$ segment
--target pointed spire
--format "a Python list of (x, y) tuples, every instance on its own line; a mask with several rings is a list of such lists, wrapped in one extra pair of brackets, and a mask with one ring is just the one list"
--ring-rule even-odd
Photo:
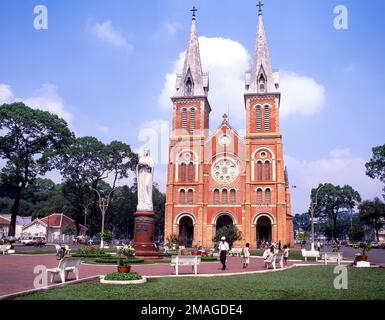
[(263, 4), (260, 0), (257, 6), (259, 7), (258, 14), (258, 29), (256, 37), (256, 43), (253, 58), (251, 71), (246, 73), (246, 90), (251, 93), (266, 93), (277, 92), (279, 87), (278, 82), (278, 72), (274, 72), (272, 68), (270, 57), (269, 48), (265, 31), (264, 26), (262, 8)]
[(204, 73), (203, 74), (201, 60), (198, 37), (196, 25), (196, 14), (197, 10), (194, 6), (192, 10), (192, 22), (190, 31), (190, 35), (188, 45), (185, 57), (184, 65), (182, 74), (177, 74), (176, 87), (177, 91), (174, 97), (202, 96), (207, 96), (209, 88), (209, 83), (208, 74)]

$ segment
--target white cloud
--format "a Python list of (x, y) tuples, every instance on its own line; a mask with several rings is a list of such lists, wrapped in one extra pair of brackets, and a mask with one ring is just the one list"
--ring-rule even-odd
[(58, 94), (58, 90), (56, 86), (52, 84), (43, 84), (42, 87), (36, 90), (35, 91), (33, 96), (28, 98), (16, 98), (15, 101), (21, 101), (30, 107), (50, 112), (57, 115), (62, 118), (68, 122), (70, 122), (72, 118), (72, 114), (66, 111), (64, 107), (64, 101)]
[(5, 103), (9, 103), (13, 100), (14, 96), (10, 86), (5, 84), (0, 84), (0, 105), (4, 104)]
[(363, 199), (371, 199), (376, 196), (380, 196), (382, 191), (382, 185), (379, 181), (373, 180), (365, 175), (365, 163), (368, 161), (358, 156), (353, 155), (349, 149), (336, 149), (330, 151), (329, 155), (321, 159), (308, 161), (304, 160), (300, 160), (290, 156), (285, 156), (285, 163), (288, 168), (289, 178), (291, 186), (295, 185), (297, 188), (291, 190), (293, 207), (293, 213), (301, 213), (306, 212), (309, 206), (310, 196), (311, 189), (317, 186), (321, 183), (330, 183), (342, 186), (346, 184), (351, 185), (354, 189), (358, 191)]
[(0, 104), (5, 103), (22, 102), (28, 106), (32, 108), (48, 111), (59, 116), (68, 122), (70, 122), (72, 118), (72, 114), (65, 110), (64, 104), (64, 100), (59, 96), (57, 87), (55, 85), (47, 83), (42, 85), (42, 87), (34, 91), (34, 94), (30, 97), (25, 98), (15, 97), (11, 87), (5, 84), (0, 84)]
[[(221, 119), (222, 115), (230, 110), (230, 122), (234, 125), (243, 123), (245, 117), (243, 101), (244, 85), (244, 72), (248, 69), (250, 56), (245, 48), (240, 43), (230, 39), (220, 38), (209, 38), (203, 36), (199, 38), (202, 64), (205, 71), (210, 73), (210, 88), (209, 99), (212, 107), (212, 111), (211, 115), (212, 119)], [(179, 54), (178, 58), (173, 64), (171, 72), (166, 74), (164, 87), (158, 99), (159, 104), (162, 108), (167, 109), (171, 107), (170, 97), (175, 93), (175, 74), (181, 72), (183, 67), (185, 52)]]
[(326, 103), (325, 88), (319, 84), (314, 79), (291, 72), (282, 71), (280, 75), (280, 86), (282, 93), (282, 98), (280, 116), (287, 116), (292, 114), (309, 116), (320, 112), (324, 108)]
[[(210, 73), (210, 89), (209, 98), (212, 108), (212, 119), (219, 119), (225, 113), (230, 112), (230, 120), (233, 125), (240, 125), (244, 126), (244, 121), (245, 117), (243, 99), (244, 89), (244, 72), (249, 69), (250, 63), (250, 55), (247, 51), (240, 43), (230, 39), (220, 38), (209, 38), (203, 36), (199, 38), (202, 64), (205, 71)], [(326, 103), (325, 88), (319, 84), (314, 79), (291, 72), (281, 72), (281, 83), (282, 97), (281, 116), (287, 116), (291, 114), (313, 115), (319, 112), (324, 108)], [(166, 109), (171, 107), (170, 97), (175, 93), (175, 81), (176, 73), (182, 72), (185, 52), (181, 52), (177, 60), (173, 62), (171, 72), (166, 74), (164, 86), (160, 95), (158, 101), (162, 108)]]
[(119, 31), (114, 28), (111, 21), (107, 20), (103, 22), (97, 22), (93, 24), (92, 29), (92, 30), (97, 37), (104, 42), (105, 42), (115, 47), (119, 48), (123, 48), (129, 51), (131, 51), (133, 48), (131, 44), (128, 41)]

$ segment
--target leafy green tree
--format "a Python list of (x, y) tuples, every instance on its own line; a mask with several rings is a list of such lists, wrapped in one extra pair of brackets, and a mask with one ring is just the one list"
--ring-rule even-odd
[(380, 200), (377, 196), (373, 201), (366, 200), (359, 205), (359, 217), (362, 223), (368, 226), (373, 230), (374, 230), (377, 242), (379, 242), (379, 232), (385, 224), (385, 203)]
[[(366, 169), (366, 173), (370, 178), (374, 179), (376, 178), (385, 183), (385, 143), (384, 145), (375, 147), (372, 149), (373, 155), (369, 162), (365, 164)], [(384, 192), (384, 200), (385, 198), (385, 186), (383, 190)]]
[(225, 237), (227, 242), (228, 242), (230, 247), (232, 247), (234, 242), (239, 241), (243, 239), (242, 234), (242, 232), (234, 225), (224, 225), (224, 226), (217, 230), (215, 237), (213, 239), (214, 242), (219, 242), (223, 236)]
[[(138, 161), (138, 156), (134, 153), (128, 145), (118, 141), (114, 141), (107, 145), (93, 137), (83, 137), (77, 139), (72, 145), (67, 147), (63, 152), (59, 164), (60, 171), (65, 180), (66, 186), (66, 196), (74, 206), (78, 205), (78, 212), (75, 221), (79, 224), (79, 219), (82, 215), (83, 211), (79, 203), (89, 202), (92, 198), (93, 205), (90, 211), (89, 227), (91, 236), (98, 226), (100, 218), (100, 214), (98, 206), (98, 195), (94, 192), (86, 191), (91, 187), (98, 190), (100, 194), (105, 196), (111, 191), (111, 187), (103, 181), (112, 177), (112, 188), (116, 188), (116, 182), (121, 179), (129, 177), (130, 171), (134, 169)], [(108, 214), (106, 214), (106, 224), (108, 224)], [(111, 204), (112, 199), (111, 197), (109, 205)]]
[(311, 228), (310, 216), (308, 212), (301, 214), (297, 214), (293, 217), (294, 229), (297, 230), (307, 231), (309, 232)]
[(57, 116), (47, 112), (30, 108), (22, 103), (15, 103), (0, 105), (0, 128), (4, 133), (0, 138), (0, 158), (6, 159), (6, 165), (1, 172), (1, 180), (12, 189), (14, 201), (11, 210), (11, 222), (9, 230), (9, 236), (15, 236), (16, 217), (18, 213), (23, 190), (40, 175), (43, 175), (54, 168), (54, 161), (59, 153), (67, 146), (71, 144), (74, 138), (73, 133), (69, 130), (66, 122)]
[[(337, 222), (339, 214), (342, 210), (352, 210), (361, 199), (360, 194), (348, 185), (341, 187), (339, 185), (335, 186), (329, 183), (323, 185), (321, 184), (318, 188), (312, 189), (311, 194), (312, 201), (317, 203), (316, 210), (315, 212), (316, 216), (325, 217), (329, 218), (331, 220), (333, 229), (332, 232), (332, 236), (337, 239), (338, 235)], [(316, 197), (317, 189), (318, 193), (317, 200)]]

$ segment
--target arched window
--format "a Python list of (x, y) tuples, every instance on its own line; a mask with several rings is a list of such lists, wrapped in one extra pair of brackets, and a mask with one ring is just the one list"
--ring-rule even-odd
[(265, 130), (270, 130), (270, 108), (269, 106), (265, 106), (264, 111), (264, 126)]
[(193, 190), (191, 189), (188, 190), (187, 200), (188, 204), (193, 204)]
[(258, 84), (259, 82), (259, 88), (260, 92), (265, 92), (265, 79), (263, 75), (262, 73), (259, 78)]
[(228, 193), (226, 189), (225, 188), (222, 192), (222, 203), (228, 203)]
[(185, 196), (185, 190), (181, 190), (179, 193), (179, 203), (181, 204), (185, 204), (185, 199), (186, 201)]
[(217, 189), (215, 189), (214, 192), (214, 204), (219, 204), (220, 200), (220, 191)]
[(190, 77), (188, 77), (186, 81), (186, 93), (189, 97), (190, 96), (192, 95), (193, 83)]
[(231, 204), (235, 204), (236, 202), (236, 191), (235, 189), (231, 189), (230, 192), (230, 202)]
[(265, 162), (265, 179), (267, 180), (271, 180), (271, 167), (270, 162), (266, 161), (268, 162)]
[(262, 193), (263, 193), (262, 189), (257, 189), (257, 202), (262, 202), (262, 195), (263, 197)]
[(184, 182), (186, 181), (186, 165), (187, 164), (183, 163), (181, 165), (181, 181)]
[(258, 180), (262, 180), (262, 161), (258, 161), (257, 164), (257, 178)]
[(194, 173), (194, 165), (191, 161), (188, 166), (188, 178), (189, 182), (192, 182), (193, 181)]
[(261, 108), (262, 107), (258, 106), (256, 108), (256, 127), (257, 131), (261, 131), (262, 129), (262, 113)]
[(187, 110), (188, 109), (184, 108), (182, 110), (182, 129), (188, 130), (187, 129)]
[(266, 189), (265, 194), (265, 201), (269, 203), (270, 201), (271, 203), (271, 191), (270, 189)]
[(190, 132), (193, 133), (194, 133), (195, 127), (195, 109), (193, 109), (195, 108), (191, 109), (190, 114)]

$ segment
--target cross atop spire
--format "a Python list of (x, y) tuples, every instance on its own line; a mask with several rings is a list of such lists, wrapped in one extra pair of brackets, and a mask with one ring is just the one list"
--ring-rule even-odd
[(192, 12), (192, 20), (196, 20), (196, 13), (198, 10), (194, 5), (193, 7), (190, 11)]
[(259, 3), (257, 5), (258, 8), (259, 6), (258, 15), (262, 15), (262, 8), (264, 5), (262, 1), (259, 1)]
[(177, 91), (174, 97), (208, 96), (209, 84), (208, 74), (203, 72), (202, 68), (196, 22), (196, 13), (198, 10), (195, 6), (190, 10), (192, 13), (192, 19), (189, 39), (187, 47), (183, 69), (182, 73), (177, 75), (176, 86)]
[(257, 31), (255, 48), (252, 63), (251, 70), (246, 73), (246, 80), (245, 82), (247, 93), (268, 93), (277, 92), (279, 88), (279, 84), (278, 73), (272, 69), (268, 44), (263, 21), (262, 8), (264, 6), (263, 1), (260, 0), (257, 7), (259, 7), (258, 20), (258, 31)]

